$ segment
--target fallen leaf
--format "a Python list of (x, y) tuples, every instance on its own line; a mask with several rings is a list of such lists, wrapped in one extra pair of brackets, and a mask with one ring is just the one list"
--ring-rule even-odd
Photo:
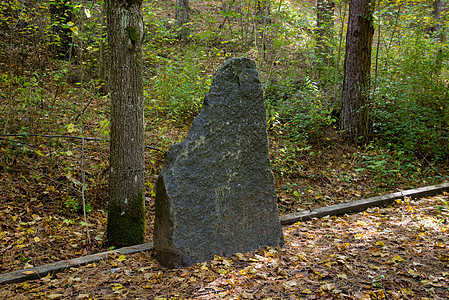
[(126, 259), (127, 258), (123, 255), (120, 255), (116, 260), (119, 262), (125, 261)]
[(340, 244), (334, 243), (334, 245), (337, 249), (339, 251), (343, 251), (348, 249), (349, 245), (349, 243)]
[(122, 289), (124, 288), (122, 284), (116, 283), (115, 283), (111, 285), (111, 287), (113, 291), (117, 291)]
[(313, 292), (309, 289), (305, 289), (300, 292), (306, 294), (310, 294)]
[(285, 289), (290, 289), (297, 285), (297, 282), (292, 280), (293, 281), (289, 281), (285, 282), (282, 284)]
[(404, 259), (398, 255), (395, 255), (392, 259), (393, 262), (401, 262), (406, 260)]
[(75, 132), (76, 128), (75, 130), (75, 127), (73, 123), (71, 123), (67, 125), (67, 131), (68, 133), (72, 133)]

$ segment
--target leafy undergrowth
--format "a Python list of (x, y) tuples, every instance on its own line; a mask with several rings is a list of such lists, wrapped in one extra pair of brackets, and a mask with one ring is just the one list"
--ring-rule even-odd
[[(449, 295), (449, 210), (444, 204), (449, 198), (447, 194), (415, 200), (397, 200), (394, 205), (386, 208), (372, 208), (362, 213), (337, 217), (325, 217), (284, 227), (285, 246), (281, 248), (267, 248), (250, 253), (238, 254), (228, 258), (216, 257), (212, 261), (186, 268), (171, 270), (160, 267), (152, 257), (151, 251), (127, 256), (111, 255), (108, 259), (36, 280), (21, 283), (5, 285), (0, 288), (0, 298), (5, 299), (95, 299), (302, 299), (448, 299)], [(22, 224), (25, 241), (11, 244), (18, 252), (33, 246), (37, 252), (42, 250), (40, 243), (46, 243), (45, 234), (37, 241), (38, 234), (26, 231), (28, 225)], [(39, 224), (43, 232), (51, 227), (45, 219), (34, 216), (28, 223)], [(98, 222), (96, 230), (101, 232), (104, 222)], [(79, 235), (74, 235), (72, 243), (81, 243), (75, 238)], [(62, 231), (65, 226), (60, 223), (59, 227)], [(29, 243), (28, 247), (17, 247)]]
[[(106, 250), (104, 246), (107, 204), (108, 160), (108, 143), (104, 141), (86, 141), (83, 148), (81, 140), (35, 137), (9, 137), (8, 140), (0, 140), (0, 250), (2, 254), (0, 272), (4, 273), (24, 268), (77, 257)], [(343, 144), (335, 133), (313, 145), (291, 141), (280, 133), (270, 131), (271, 158), (278, 197), (278, 204), (281, 214), (311, 209), (383, 194), (440, 182), (447, 177), (449, 169), (442, 165), (426, 166), (409, 173), (401, 162), (373, 147), (359, 148)], [(104, 110), (108, 102), (103, 98), (97, 98), (86, 112), (83, 129), (48, 125), (42, 127), (44, 134), (78, 135), (102, 138), (100, 127), (103, 118), (98, 112)], [(165, 151), (174, 143), (182, 139), (188, 130), (188, 126), (176, 126), (170, 121), (147, 122), (146, 143)], [(147, 178), (146, 182), (147, 238), (151, 240), (154, 216), (154, 186), (164, 160), (163, 151), (147, 150), (146, 155)], [(85, 171), (85, 200), (90, 211), (87, 221), (91, 243), (86, 238), (86, 223), (82, 216), (82, 164)], [(70, 118), (58, 110), (53, 110), (53, 118), (64, 124), (70, 124)]]

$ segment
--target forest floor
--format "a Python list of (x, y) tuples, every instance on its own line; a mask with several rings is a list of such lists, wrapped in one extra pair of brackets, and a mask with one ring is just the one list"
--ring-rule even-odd
[[(285, 244), (283, 248), (267, 248), (249, 253), (238, 253), (231, 257), (216, 257), (211, 261), (190, 267), (172, 270), (161, 267), (153, 257), (151, 250), (130, 255), (112, 255), (107, 259), (81, 267), (67, 269), (63, 273), (51, 274), (38, 280), (0, 286), (0, 298), (5, 299), (267, 299), (449, 299), (449, 207), (445, 207), (442, 200), (449, 201), (449, 193), (437, 196), (418, 199), (396, 200), (393, 205), (385, 208), (371, 208), (364, 212), (352, 215), (325, 217), (283, 227)], [(76, 252), (85, 241), (83, 227), (75, 220), (74, 225), (63, 216), (50, 213), (37, 207), (19, 207), (11, 203), (3, 205), (0, 216), (3, 228), (0, 249), (2, 256), (2, 273), (18, 268), (15, 263), (21, 259), (28, 259), (23, 266), (46, 263), (56, 256), (84, 255), (89, 249)], [(106, 214), (97, 211), (89, 216), (93, 237), (104, 232)]]
[[(286, 245), (281, 249), (266, 249), (229, 258), (218, 258), (205, 264), (177, 270), (162, 269), (148, 252), (107, 260), (29, 282), (0, 286), (0, 298), (97, 298), (137, 298), (246, 299), (270, 298), (277, 299), (333, 299), (448, 299), (448, 217), (441, 200), (449, 199), (446, 194), (414, 202), (401, 202), (390, 208), (373, 209), (365, 213), (348, 216), (326, 218), (284, 227)], [(81, 107), (85, 107), (88, 98), (80, 99), (76, 93), (60, 92), (53, 103), (55, 107), (39, 106), (25, 111), (26, 119), (20, 114), (8, 114), (9, 132), (32, 132), (51, 136), (1, 136), (0, 141), (0, 274), (109, 250), (104, 246), (107, 215), (108, 141), (84, 141), (69, 136), (83, 136), (105, 139), (106, 133), (103, 125), (108, 108), (108, 98), (96, 96), (78, 123), (73, 122)], [(444, 164), (432, 164), (418, 159), (412, 167), (400, 160), (400, 154), (384, 152), (373, 143), (362, 147), (345, 145), (333, 130), (326, 131), (321, 139), (308, 142), (293, 141), (284, 128), (270, 128), (271, 161), (276, 185), (280, 214), (316, 208), (443, 182), (449, 178), (449, 168)], [(147, 150), (146, 155), (147, 180), (146, 184), (147, 240), (151, 240), (154, 215), (154, 184), (164, 160), (164, 151), (187, 135), (189, 124), (180, 125), (171, 121), (153, 121), (149, 118), (146, 127), (146, 143), (163, 151)], [(92, 208), (85, 223), (82, 211), (82, 194), (83, 169), (86, 188), (84, 195), (88, 208)], [(14, 94), (14, 84), (2, 90)], [(90, 241), (85, 232), (88, 225)]]
[[(448, 194), (420, 199), (399, 201), (389, 208), (373, 208), (363, 213), (339, 217), (326, 217), (284, 227), (285, 247), (278, 249), (268, 248), (227, 258), (218, 257), (207, 263), (177, 270), (162, 269), (153, 258), (151, 251), (125, 256), (110, 257), (106, 260), (27, 282), (0, 286), (0, 299), (111, 299), (163, 298), (215, 299), (449, 299), (449, 249), (448, 234), (449, 213), (442, 200), (448, 201)], [(68, 80), (77, 70), (76, 64), (53, 60), (50, 55), (16, 57), (12, 49), (0, 59), (0, 126), (0, 233), (0, 274), (105, 251), (108, 191), (108, 133), (109, 98), (95, 94), (94, 84)], [(449, 162), (431, 162), (424, 152), (413, 158), (400, 151), (384, 150), (374, 135), (368, 144), (357, 146), (345, 145), (334, 128), (320, 128), (319, 135), (300, 141), (282, 120), (276, 120), (269, 128), (271, 161), (281, 215), (449, 181)], [(190, 118), (175, 120), (157, 106), (146, 106), (146, 145), (161, 149), (146, 151), (146, 197), (147, 241), (151, 241), (154, 215), (154, 184), (164, 161), (164, 153), (170, 146), (184, 138), (196, 112), (192, 112)], [(210, 42), (201, 58), (209, 76), (224, 60), (224, 54)], [(172, 57), (173, 61), (181, 60), (185, 46), (174, 43), (148, 50), (153, 56)], [(148, 65), (147, 84), (157, 68)], [(40, 136), (7, 136), (8, 133), (32, 133)], [(83, 197), (87, 205), (87, 221), (83, 217)], [(83, 140), (79, 137), (89, 137), (98, 140)]]

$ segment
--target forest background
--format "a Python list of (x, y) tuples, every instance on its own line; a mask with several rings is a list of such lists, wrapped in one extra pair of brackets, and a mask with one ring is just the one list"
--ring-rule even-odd
[[(218, 2), (197, 0), (190, 2), (188, 30), (180, 30), (176, 18), (177, 4), (173, 1), (144, 1), (145, 37), (143, 53), (146, 136), (146, 178), (147, 237), (151, 236), (154, 199), (154, 185), (167, 149), (184, 138), (193, 119), (197, 115), (216, 69), (229, 57), (245, 56), (256, 60), (266, 99), (272, 163), (281, 214), (329, 205), (446, 181), (449, 177), (449, 156), (448, 46), (445, 31), (449, 16), (443, 8), (434, 12), (445, 3), (438, 1), (378, 1), (373, 18), (374, 29), (369, 109), (370, 131), (367, 139), (354, 144), (347, 143), (339, 136), (338, 123), (341, 104), (345, 43), (348, 15), (348, 2), (335, 1), (323, 35), (318, 34), (316, 2), (307, 1), (258, 1), (234, 0)], [(56, 238), (51, 242), (64, 251), (37, 258), (27, 249), (28, 239), (21, 236), (10, 237), (2, 232), (2, 243), (20, 246), (3, 269), (10, 270), (93, 252), (103, 247), (108, 176), (109, 101), (107, 95), (107, 64), (106, 21), (102, 1), (0, 0), (0, 162), (0, 196), (4, 219), (31, 222), (46, 214), (52, 214), (47, 224), (60, 224), (54, 236), (59, 237), (68, 228), (79, 233), (74, 242)], [(87, 225), (89, 234), (82, 233)]]

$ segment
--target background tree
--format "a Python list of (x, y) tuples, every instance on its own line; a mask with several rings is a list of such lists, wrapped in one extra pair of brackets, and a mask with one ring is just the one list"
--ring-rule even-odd
[(189, 1), (187, 0), (176, 0), (176, 17), (178, 33), (178, 38), (182, 41), (186, 43), (189, 35), (188, 21), (189, 23)]
[(366, 138), (368, 134), (368, 102), (369, 96), (372, 41), (374, 32), (373, 19), (373, 13), (375, 5), (375, 0), (350, 0), (349, 7), (349, 16), (346, 40), (346, 48), (344, 68), (344, 75), (342, 99), (342, 106), (340, 120), (340, 128), (347, 139), (353, 141), (360, 137)]
[[(446, 37), (443, 25), (442, 14), (445, 8), (445, 3), (441, 0), (436, 0), (433, 2), (433, 6), (432, 15), (434, 24), (430, 27), (431, 36), (437, 39), (441, 43), (445, 43)], [(443, 55), (443, 51), (440, 46), (437, 51), (436, 58), (436, 66), (439, 75), (442, 65)]]
[(143, 117), (144, 104), (142, 78), (142, 55), (143, 23), (141, 7), (142, 0), (107, 0), (107, 25), (109, 52), (109, 83), (111, 103), (110, 162), (109, 197), (107, 233), (108, 243), (117, 246), (127, 246), (144, 242), (145, 225), (144, 202), (144, 130)]
[(330, 63), (331, 52), (330, 45), (332, 37), (332, 29), (334, 25), (333, 18), (335, 5), (334, 1), (330, 0), (318, 0), (317, 3), (316, 13), (317, 27), (315, 32), (316, 36), (316, 54), (319, 60), (326, 63)]

